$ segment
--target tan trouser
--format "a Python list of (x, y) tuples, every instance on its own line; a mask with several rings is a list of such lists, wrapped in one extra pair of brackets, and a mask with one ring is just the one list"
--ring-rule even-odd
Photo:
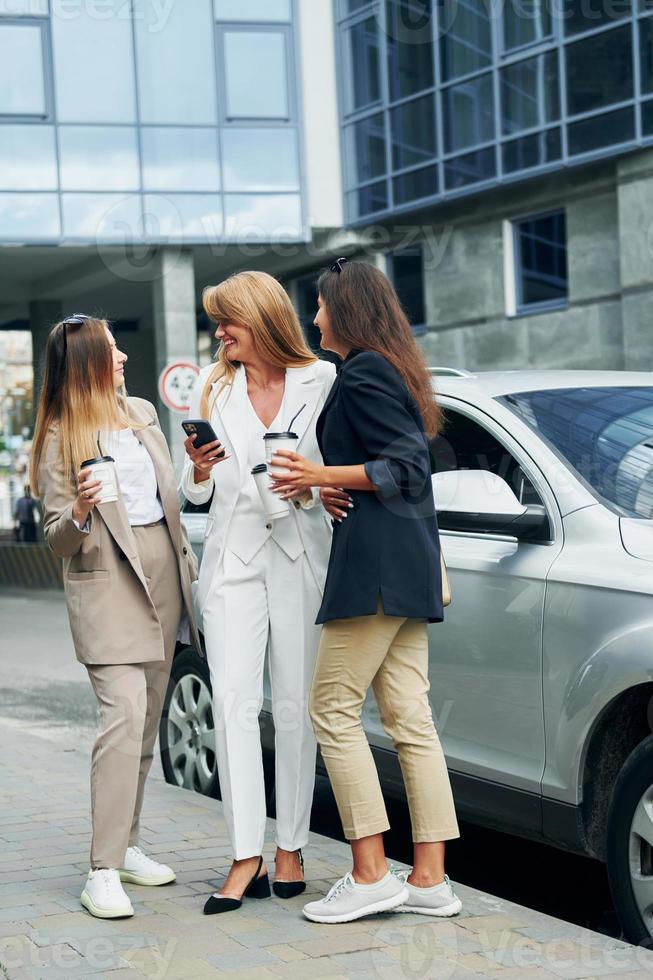
[[(164, 640), (165, 660), (149, 663), (113, 665), (86, 665), (98, 701), (99, 728), (92, 754), (91, 777), (91, 799), (93, 832), (91, 848), (91, 867), (121, 868), (127, 847), (138, 843), (140, 815), (146, 778), (150, 769), (178, 631), (182, 602), (176, 554), (166, 525), (133, 529), (144, 573), (148, 580), (150, 593), (161, 622)], [(138, 645), (138, 635), (123, 637), (126, 659), (130, 645)], [(117, 619), (115, 631), (120, 632), (120, 623)], [(135, 579), (134, 588), (140, 587)]]
[(368, 689), (372, 684), (384, 729), (392, 738), (397, 749), (407, 794), (414, 842), (435, 842), (460, 837), (445, 759), (433, 721), (429, 699), (427, 626), (426, 621), (386, 616), (380, 603), (377, 615), (330, 621), (324, 624), (310, 699), (310, 712), (337, 803), (345, 837), (353, 840), (387, 831), (389, 824), (377, 773), (370, 748), (361, 723), (361, 710)]

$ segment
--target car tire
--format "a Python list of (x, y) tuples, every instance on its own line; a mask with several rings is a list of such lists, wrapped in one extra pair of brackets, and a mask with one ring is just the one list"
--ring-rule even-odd
[(215, 752), (210, 672), (206, 660), (198, 655), (192, 647), (186, 647), (177, 654), (173, 662), (159, 727), (160, 750), (163, 770), (167, 782), (220, 800), (220, 791)]
[(649, 735), (637, 746), (625, 761), (615, 783), (608, 815), (606, 851), (608, 875), (614, 904), (626, 940), (653, 949), (653, 735)]

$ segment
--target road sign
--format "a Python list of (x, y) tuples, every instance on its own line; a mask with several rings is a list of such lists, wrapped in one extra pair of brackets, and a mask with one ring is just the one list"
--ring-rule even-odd
[(179, 414), (185, 414), (189, 411), (190, 403), (190, 396), (200, 370), (198, 366), (191, 362), (180, 361), (169, 364), (160, 374), (158, 386), (160, 396), (164, 404), (171, 410)]

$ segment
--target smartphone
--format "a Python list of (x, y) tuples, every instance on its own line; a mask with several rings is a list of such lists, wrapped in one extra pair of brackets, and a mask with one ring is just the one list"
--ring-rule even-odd
[[(218, 437), (214, 431), (210, 423), (206, 420), (200, 419), (188, 420), (181, 423), (184, 431), (188, 437), (195, 435), (197, 436), (194, 442), (194, 448), (200, 448), (214, 441), (218, 441)], [(215, 458), (221, 459), (225, 454), (225, 450), (222, 448)]]

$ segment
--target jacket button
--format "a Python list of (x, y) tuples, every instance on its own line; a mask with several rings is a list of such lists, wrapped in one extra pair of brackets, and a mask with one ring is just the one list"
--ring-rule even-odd
[(120, 561), (124, 561), (126, 560), (126, 556), (122, 550), (119, 550), (118, 555), (118, 557)]
[(266, 529), (270, 530), (272, 529), (272, 525), (271, 523), (267, 523), (266, 525)]
[(300, 509), (301, 505), (299, 501), (294, 501), (294, 505), (296, 509)]
[(183, 555), (186, 556), (188, 553), (188, 551), (186, 547), (184, 546), (182, 550), (183, 551)]

